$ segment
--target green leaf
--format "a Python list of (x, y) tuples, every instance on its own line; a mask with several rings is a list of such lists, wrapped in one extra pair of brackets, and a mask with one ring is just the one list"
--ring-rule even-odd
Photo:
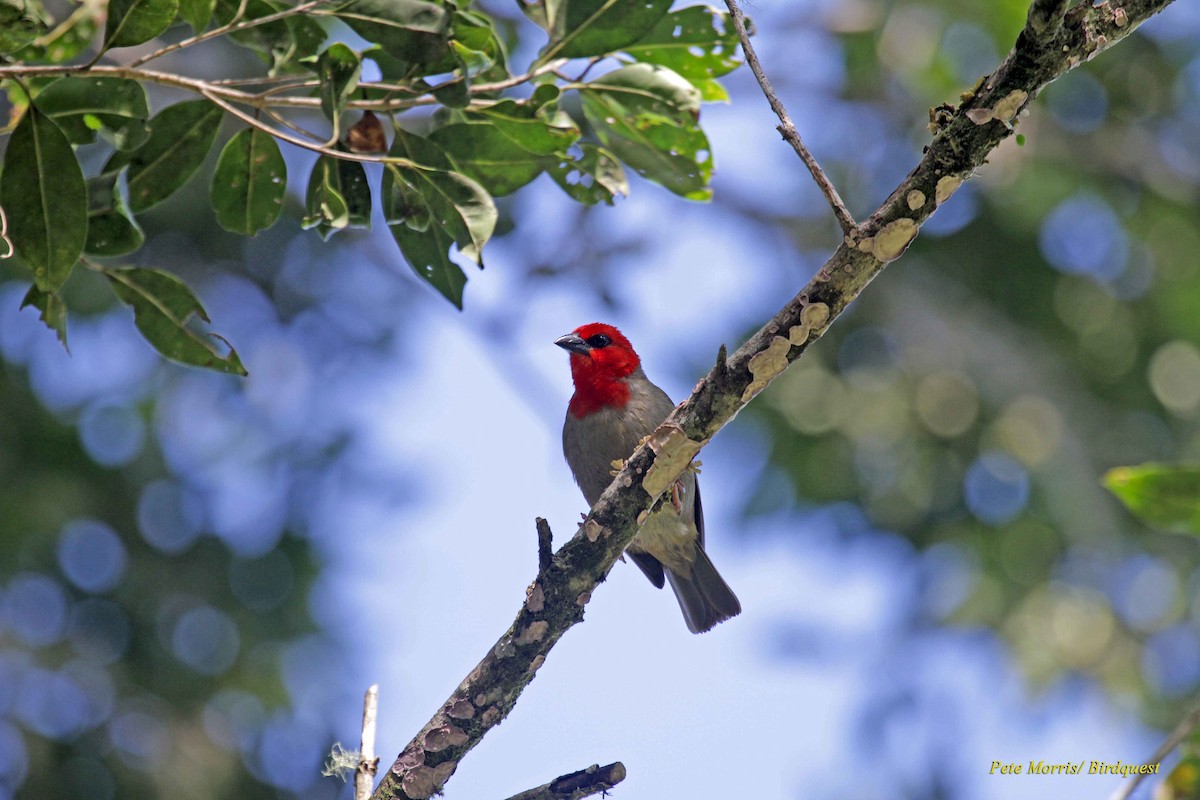
[(174, 20), (179, 9), (179, 0), (110, 0), (108, 7), (108, 16), (104, 39), (104, 49), (131, 46), (141, 44), (157, 36), (167, 29)]
[(273, 224), (280, 215), (286, 188), (286, 165), (279, 147), (272, 135), (255, 128), (246, 128), (235, 135), (222, 150), (211, 183), (211, 199), (219, 224), (231, 232), (252, 236)]
[(64, 347), (69, 352), (67, 336), (67, 308), (57, 293), (43, 291), (33, 284), (23, 299), (20, 307), (33, 306), (40, 311), (40, 318), (48, 328), (55, 332), (57, 338)]
[(462, 123), (445, 126), (433, 132), (428, 138), (443, 149), (461, 173), (477, 181), (492, 195), (499, 196), (510, 194), (535, 179), (548, 164), (547, 159), (522, 148), (500, 132), (496, 126), (486, 123)]
[(506, 47), (496, 30), (492, 19), (486, 15), (464, 10), (456, 10), (452, 19), (450, 47), (465, 74), (476, 80), (497, 81), (509, 77), (507, 64), (508, 56)]
[(83, 249), (87, 233), (87, 215), (86, 192), (82, 171), (68, 139), (53, 121), (33, 106), (29, 106), (9, 139), (0, 184), (0, 203), (7, 216), (8, 236), (21, 260), (33, 271), (35, 284), (44, 292), (55, 292), (65, 282)]
[(498, 215), (491, 197), (477, 182), (453, 172), (449, 158), (433, 143), (401, 130), (397, 131), (390, 154), (409, 159), (419, 166), (408, 167), (389, 163), (384, 174), (381, 195), (385, 219), (405, 258), (415, 272), (461, 309), (466, 278), (461, 269), (448, 255), (451, 247), (456, 245), (461, 253), (482, 266), (480, 251), (494, 230)]
[(347, 228), (370, 228), (371, 196), (363, 165), (358, 162), (322, 155), (316, 160), (308, 184), (306, 199), (307, 214), (301, 223), (304, 229), (316, 227), (322, 238), (327, 239), (335, 232)]
[(179, 15), (185, 22), (191, 26), (195, 34), (203, 33), (207, 28), (213, 16), (215, 5), (215, 0), (180, 0), (179, 7)]
[(151, 345), (166, 357), (179, 362), (243, 376), (247, 374), (236, 352), (231, 346), (225, 355), (214, 345), (214, 337), (228, 346), (224, 339), (195, 330), (191, 322), (193, 316), (206, 323), (210, 320), (192, 291), (175, 276), (158, 270), (126, 267), (103, 270), (119, 299), (133, 309), (136, 326)]
[(690, 81), (697, 89), (700, 93), (702, 101), (707, 102), (715, 102), (730, 103), (730, 96), (726, 88), (717, 79), (690, 79)]
[(1152, 526), (1174, 531), (1200, 534), (1200, 466), (1148, 463), (1137, 466), (1110, 469), (1103, 478), (1103, 484), (1126, 505), (1131, 512)]
[[(94, 6), (85, 5), (78, 8), (76, 14), (72, 14), (72, 24), (44, 43), (30, 43), (15, 54), (14, 60), (18, 63), (43, 63), (62, 64), (72, 60), (92, 46), (97, 31), (105, 20), (105, 7), (101, 3)], [(5, 36), (4, 25), (0, 22), (0, 40)], [(31, 8), (35, 7), (34, 3), (26, 0), (26, 7)]]
[(437, 4), (420, 0), (352, 0), (335, 11), (336, 15), (357, 33), (369, 41), (378, 44), (393, 57), (409, 63), (419, 63), (435, 61), (447, 55), (451, 16), (448, 10)]
[(482, 267), (481, 249), (493, 233), (498, 216), (492, 197), (474, 181), (453, 171), (453, 164), (443, 151), (432, 142), (399, 129), (393, 140), (390, 155), (408, 158), (422, 167), (417, 169), (401, 167), (396, 168), (416, 185), (431, 212), (433, 223), (446, 229), (462, 253)]
[(340, 117), (347, 103), (357, 86), (361, 71), (361, 62), (358, 54), (343, 43), (335, 43), (321, 53), (317, 63), (317, 70), (320, 83), (320, 94), (322, 109), (333, 124), (333, 139), (340, 138)]
[[(271, 66), (268, 75), (273, 76), (286, 72), (293, 72), (304, 68), (301, 60), (318, 52), (326, 37), (324, 29), (310, 15), (294, 15), (268, 23), (255, 25), (229, 33), (226, 38), (257, 53)], [(277, 0), (247, 0), (242, 17), (247, 21), (257, 20), (292, 7)], [(228, 24), (241, 6), (241, 0), (216, 0), (213, 13), (218, 24)]]
[(691, 6), (665, 15), (650, 31), (624, 50), (639, 61), (657, 64), (668, 68), (692, 82), (707, 81), (729, 73), (740, 64), (738, 57), (738, 37), (728, 14), (706, 6)]
[(85, 252), (96, 256), (109, 257), (124, 255), (138, 250), (144, 242), (144, 234), (129, 215), (118, 185), (119, 172), (107, 172), (87, 180), (88, 202), (88, 228)]
[(582, 155), (575, 159), (562, 159), (548, 167), (547, 171), (559, 186), (577, 201), (590, 205), (602, 202), (612, 206), (616, 196), (627, 196), (629, 192), (628, 182), (623, 169), (614, 156), (602, 147), (583, 142), (579, 147)]
[(555, 58), (575, 58), (606, 54), (622, 49), (636, 41), (667, 12), (673, 0), (550, 0), (546, 5), (551, 39), (538, 60), (543, 63)]
[(456, 77), (439, 84), (431, 89), (431, 94), (446, 108), (460, 109), (466, 108), (469, 104), (470, 100), (468, 81), (465, 77)]
[(134, 213), (140, 213), (164, 200), (184, 185), (199, 168), (212, 147), (223, 115), (219, 108), (206, 100), (195, 100), (175, 104), (164, 109), (149, 121), (150, 135), (146, 142), (129, 156), (129, 169), (127, 180), (131, 208)]
[(131, 149), (143, 143), (147, 137), (146, 120), (150, 117), (145, 90), (137, 81), (118, 78), (64, 77), (47, 86), (37, 97), (38, 107), (60, 126), (72, 144), (78, 145), (94, 143), (98, 130), (119, 149)]
[(26, 0), (0, 0), (0, 53), (6, 54), (18, 51), (46, 32), (48, 28), (40, 5)]
[(699, 114), (700, 92), (671, 70), (648, 64), (634, 64), (608, 73), (580, 90), (584, 113), (603, 143), (625, 163), (643, 176), (688, 199), (707, 200), (711, 198), (709, 183), (713, 167), (710, 147), (706, 136), (696, 123)]
[(468, 110), (467, 117), (473, 121), (485, 121), (493, 125), (501, 133), (524, 150), (541, 155), (563, 154), (579, 137), (581, 132), (568, 115), (555, 111), (549, 105), (538, 108), (531, 105), (510, 100), (503, 100), (492, 105)]

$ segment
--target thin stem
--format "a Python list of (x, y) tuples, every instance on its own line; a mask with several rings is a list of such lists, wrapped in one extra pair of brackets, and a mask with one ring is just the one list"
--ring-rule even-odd
[(358, 766), (355, 775), (355, 800), (368, 800), (372, 792), (374, 780), (377, 771), (379, 759), (375, 754), (376, 725), (378, 702), (378, 684), (372, 684), (365, 693)]
[[(1200, 704), (1196, 704), (1184, 717), (1145, 763), (1150, 764), (1158, 764), (1170, 754), (1183, 741), (1200, 728)], [(1111, 800), (1127, 800), (1145, 778), (1144, 774), (1139, 773), (1131, 775), (1130, 780), (1126, 783), (1112, 796)]]
[(301, 138), (285, 133), (262, 122), (211, 91), (207, 86), (198, 90), (201, 94), (233, 116), (254, 127), (280, 140), (304, 149), (341, 159), (364, 162), (391, 164), (413, 168), (419, 167), (409, 159), (396, 157), (367, 155), (334, 149), (328, 146), (313, 143)]
[(789, 115), (763, 70), (746, 29), (744, 16), (737, 0), (725, 0), (748, 64), (772, 109), (782, 123), (776, 127), (785, 140), (789, 142), (811, 174), (818, 187), (828, 202), (844, 233), (850, 234), (858, 227), (832, 183), (802, 140)]
[(161, 48), (130, 62), (129, 67), (136, 67), (175, 51), (183, 49), (217, 37), (266, 24), (313, 9), (331, 0), (314, 0), (262, 17), (245, 21), (239, 21), (244, 15), (248, 0), (242, 0), (238, 10), (229, 23)]
[[(72, 75), (76, 74), (107, 75), (154, 83), (186, 90), (207, 96), (206, 92), (228, 100), (261, 108), (265, 107), (319, 109), (322, 100), (316, 97), (272, 96), (269, 101), (260, 93), (248, 92), (232, 88), (227, 84), (196, 79), (172, 73), (126, 66), (46, 65), (42, 66), (16, 66), (0, 67), (0, 80), (24, 76)], [(346, 108), (386, 112), (439, 104), (438, 100), (429, 93), (411, 99), (385, 100), (351, 100)], [(526, 73), (493, 83), (472, 85), (468, 90), (472, 95), (495, 92), (514, 87), (561, 66), (566, 60), (560, 60), (539, 67)], [(394, 87), (389, 84), (368, 84), (360, 84), (361, 89), (383, 88), (387, 90), (409, 91), (401, 87)]]
[(603, 795), (626, 778), (626, 769), (620, 761), (605, 766), (593, 765), (583, 770), (561, 776), (547, 784), (512, 796), (507, 800), (577, 800), (598, 794)]
[(316, 143), (326, 143), (328, 139), (308, 130), (286, 118), (285, 116), (270, 108), (262, 108), (261, 111), (277, 123), (303, 136), (307, 137)]

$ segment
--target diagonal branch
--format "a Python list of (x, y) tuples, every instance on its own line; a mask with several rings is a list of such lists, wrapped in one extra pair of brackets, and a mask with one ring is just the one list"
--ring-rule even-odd
[[(1165, 759), (1183, 742), (1200, 728), (1200, 704), (1192, 707), (1145, 763), (1150, 764), (1159, 764)], [(1147, 776), (1143, 773), (1136, 773), (1131, 775), (1130, 779), (1112, 795), (1111, 800), (1127, 800)]]
[(751, 42), (744, 15), (737, 0), (726, 0), (734, 27), (743, 49), (747, 63), (760, 86), (770, 106), (780, 120), (777, 130), (786, 141), (790, 143), (811, 174), (818, 187), (830, 205), (844, 233), (849, 234), (858, 227), (831, 181), (803, 142), (795, 126), (764, 71)]
[(549, 783), (520, 793), (507, 800), (578, 800), (598, 794), (604, 794), (626, 778), (626, 769), (620, 761), (605, 766), (593, 765), (583, 770), (558, 777)]
[(765, 325), (726, 360), (723, 347), (716, 365), (644, 444), (634, 452), (573, 537), (540, 569), (514, 622), (400, 754), (372, 797), (423, 800), (438, 792), (465, 755), (510, 712), (558, 639), (583, 617), (583, 608), (660, 496), (706, 443), (807, 348), (886, 265), (901, 256), (924, 222), (1012, 131), (1017, 114), (1050, 82), (1124, 38), (1173, 0), (1126, 0), (1120, 9), (1086, 2), (1074, 6), (1055, 24), (1026, 24), (1008, 56), (936, 133), (916, 168), (860, 227), (848, 235), (814, 278)]

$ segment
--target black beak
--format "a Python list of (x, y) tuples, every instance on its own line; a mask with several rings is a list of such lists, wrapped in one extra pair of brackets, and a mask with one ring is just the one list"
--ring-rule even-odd
[(589, 345), (578, 335), (574, 333), (570, 333), (562, 336), (555, 340), (555, 344), (560, 347), (573, 353), (588, 354), (590, 349)]

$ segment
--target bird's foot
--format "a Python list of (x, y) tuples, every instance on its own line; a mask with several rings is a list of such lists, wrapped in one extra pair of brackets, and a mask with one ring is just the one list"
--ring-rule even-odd
[(672, 484), (671, 491), (671, 504), (677, 514), (681, 514), (683, 510), (683, 502), (682, 497), (685, 490), (681, 480), (677, 480)]

